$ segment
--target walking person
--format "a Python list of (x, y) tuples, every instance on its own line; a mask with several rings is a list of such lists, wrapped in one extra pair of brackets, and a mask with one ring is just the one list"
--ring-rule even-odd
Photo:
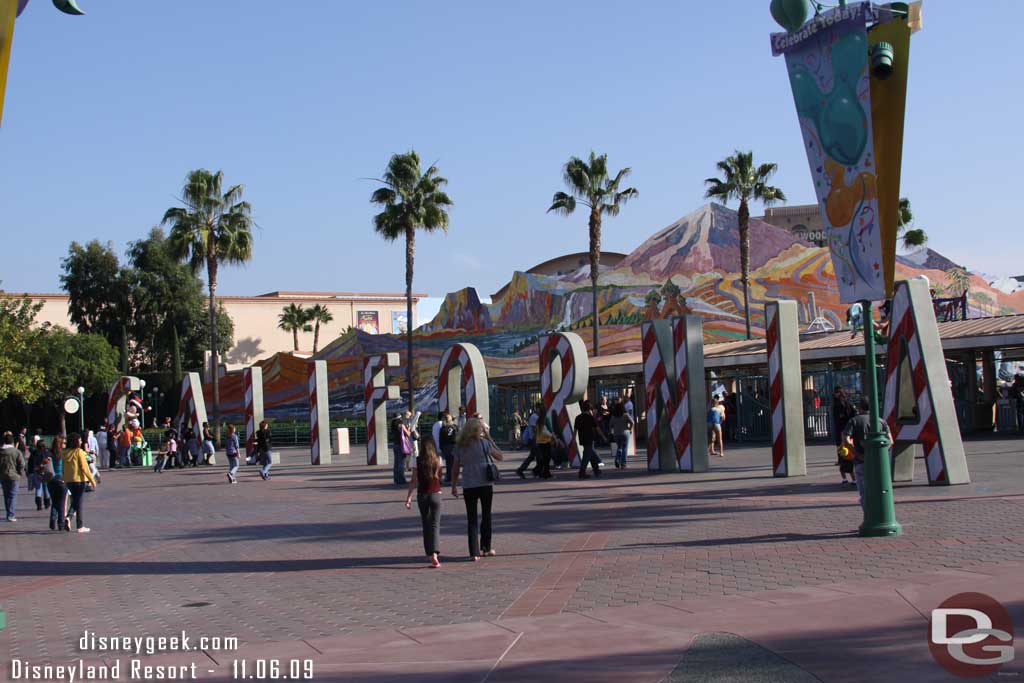
[(264, 481), (269, 480), (272, 461), (272, 438), (268, 422), (264, 420), (260, 422), (256, 435), (257, 464), (261, 465), (260, 476)]
[(67, 529), (66, 508), (67, 488), (63, 478), (63, 463), (61, 455), (64, 449), (65, 441), (63, 437), (57, 436), (53, 440), (48, 453), (41, 462), (40, 469), (41, 476), (46, 483), (51, 501), (49, 527), (51, 531), (62, 531)]
[(581, 412), (575, 419), (573, 428), (574, 436), (582, 446), (582, 453), (579, 479), (586, 479), (588, 462), (591, 466), (595, 477), (600, 477), (599, 463), (595, 446), (595, 440), (599, 438), (604, 441), (605, 437), (594, 416), (591, 403), (586, 400), (581, 403)]
[(856, 485), (854, 470), (854, 459), (842, 457), (841, 450), (845, 448), (844, 433), (848, 422), (857, 415), (857, 411), (850, 401), (842, 387), (836, 386), (832, 397), (831, 414), (834, 440), (837, 450), (837, 462), (841, 476), (841, 485)]
[(522, 447), (522, 433), (526, 423), (525, 419), (524, 419), (517, 408), (513, 412), (511, 419), (511, 428), (512, 426), (511, 440), (514, 448), (518, 450)]
[[(714, 394), (710, 404), (707, 416), (707, 421), (709, 436), (709, 454), (724, 458), (724, 448), (722, 427), (724, 408), (720, 410), (720, 399), (718, 394)], [(716, 442), (718, 446), (718, 450), (716, 454), (715, 448)]]
[(99, 428), (96, 433), (98, 466), (103, 470), (109, 469), (110, 465), (108, 434), (108, 427), (105, 421)]
[(423, 449), (412, 473), (405, 503), (407, 509), (411, 509), (413, 490), (417, 491), (417, 503), (421, 517), (424, 548), (425, 554), (432, 567), (440, 568), (440, 530), (442, 510), (442, 465), (433, 442), (424, 442)]
[(406, 485), (405, 473), (406, 461), (412, 451), (411, 441), (408, 429), (401, 416), (397, 415), (392, 420), (390, 427), (394, 458), (393, 469), (393, 482), (397, 487)]
[(230, 484), (238, 483), (236, 476), (239, 466), (239, 451), (240, 447), (239, 438), (234, 424), (228, 426), (225, 447), (225, 452), (228, 463), (227, 479)]
[(208, 423), (203, 423), (202, 430), (202, 444), (201, 449), (204, 465), (210, 465), (210, 459), (215, 455), (214, 434)]
[(539, 405), (540, 413), (537, 420), (535, 441), (537, 445), (537, 464), (534, 471), (535, 476), (544, 479), (548, 479), (552, 477), (550, 470), (553, 455), (553, 451), (556, 446), (556, 438), (553, 432), (553, 422), (551, 418), (545, 416), (543, 405)]
[[(481, 422), (471, 418), (458, 436), (452, 480), (452, 495), (458, 497), (458, 477), (462, 476), (464, 501), (467, 513), (469, 555), (473, 562), (484, 556), (494, 556), (496, 552), (492, 546), (492, 523), (491, 514), (493, 498), (493, 482), (495, 478), (491, 460), (503, 461), (503, 454), (486, 433)], [(480, 507), (480, 515), (478, 520), (478, 502)]]
[(49, 451), (44, 441), (39, 440), (32, 448), (26, 467), (29, 488), (34, 494), (37, 510), (49, 509), (51, 504), (50, 496), (41, 473), (41, 466), (43, 459), (49, 455)]
[(118, 456), (118, 466), (124, 468), (130, 467), (131, 463), (132, 431), (128, 424), (125, 424), (117, 434)]
[(451, 478), (453, 463), (454, 452), (458, 433), (453, 416), (448, 411), (444, 411), (442, 415), (442, 424), (439, 435), (440, 452), (444, 462), (444, 478), (443, 483), (447, 484), (451, 483)]
[(95, 489), (98, 483), (92, 474), (87, 454), (82, 448), (81, 434), (73, 433), (68, 438), (68, 448), (62, 452), (62, 462), (63, 478), (71, 498), (71, 503), (69, 513), (75, 515), (77, 533), (89, 533), (90, 529), (84, 525), (84, 497), (88, 483)]
[(2, 488), (7, 522), (16, 522), (16, 502), (20, 480), (25, 473), (26, 463), (23, 453), (15, 444), (14, 435), (8, 431), (3, 434), (3, 444), (0, 448), (0, 484)]
[(536, 438), (537, 432), (537, 425), (543, 412), (543, 408), (542, 404), (538, 403), (531, 412), (526, 422), (523, 437), (524, 446), (528, 449), (528, 455), (523, 461), (517, 469), (516, 473), (520, 478), (525, 479), (525, 471), (531, 463), (535, 464), (534, 471), (534, 475), (537, 475), (539, 452)]
[[(843, 435), (847, 445), (854, 450), (854, 473), (861, 507), (864, 508), (865, 484), (863, 474), (865, 452), (864, 443), (871, 429), (871, 421), (869, 413), (869, 402), (867, 396), (862, 396), (858, 404), (858, 414), (849, 420), (844, 430)], [(892, 440), (887, 422), (883, 419), (878, 420), (885, 436), (891, 446)]]
[(613, 435), (616, 449), (615, 464), (617, 468), (625, 469), (627, 465), (628, 444), (634, 425), (621, 402), (616, 401), (611, 408), (611, 417), (609, 421), (609, 425)]

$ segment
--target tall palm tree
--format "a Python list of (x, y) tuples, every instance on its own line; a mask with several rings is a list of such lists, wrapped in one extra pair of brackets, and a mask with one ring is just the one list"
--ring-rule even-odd
[(704, 180), (707, 187), (705, 197), (719, 200), (726, 205), (731, 198), (739, 201), (738, 218), (738, 226), (740, 246), (741, 278), (743, 286), (745, 327), (747, 340), (752, 338), (749, 299), (750, 242), (749, 237), (749, 202), (753, 200), (760, 201), (767, 207), (777, 201), (787, 201), (782, 189), (767, 184), (777, 169), (777, 165), (769, 162), (755, 167), (751, 151), (743, 152), (737, 149), (733, 155), (717, 163), (717, 168), (723, 172), (724, 178), (711, 177)]
[(314, 332), (313, 354), (317, 352), (321, 324), (327, 324), (333, 321), (333, 315), (325, 305), (318, 304), (306, 310), (308, 320), (315, 323)]
[(560, 191), (555, 193), (548, 211), (568, 216), (573, 213), (578, 203), (589, 209), (589, 253), (593, 314), (593, 354), (599, 356), (599, 329), (598, 284), (601, 243), (602, 215), (617, 216), (623, 203), (638, 196), (638, 191), (632, 187), (620, 189), (621, 182), (632, 172), (630, 168), (622, 168), (612, 178), (607, 169), (607, 154), (597, 155), (592, 150), (587, 161), (572, 156), (563, 168), (563, 179), (570, 193)]
[(899, 203), (897, 225), (897, 234), (901, 242), (901, 247), (906, 251), (910, 251), (917, 248), (924, 247), (928, 241), (927, 233), (922, 229), (911, 227), (914, 221), (914, 216), (911, 208), (909, 199), (904, 197), (900, 199)]
[(314, 330), (309, 323), (311, 319), (310, 312), (297, 304), (291, 303), (283, 308), (278, 317), (278, 328), (293, 334), (293, 350), (297, 352), (299, 348), (298, 335), (299, 331), (308, 332)]
[(409, 410), (415, 412), (415, 399), (413, 381), (413, 332), (412, 285), (413, 281), (416, 231), (421, 230), (428, 232), (439, 230), (447, 232), (449, 221), (447, 210), (454, 204), (442, 188), (449, 182), (440, 175), (436, 164), (422, 171), (420, 157), (413, 149), (406, 153), (393, 155), (382, 178), (376, 180), (383, 185), (372, 193), (370, 201), (384, 209), (373, 218), (375, 232), (390, 242), (404, 237), (406, 246), (407, 356), (406, 374), (409, 393)]
[(233, 185), (224, 190), (223, 173), (200, 169), (192, 171), (187, 175), (180, 199), (183, 206), (169, 208), (163, 217), (162, 225), (170, 225), (169, 244), (176, 257), (187, 261), (195, 273), (205, 267), (209, 294), (210, 360), (212, 381), (215, 437), (220, 440), (220, 410), (218, 365), (216, 339), (216, 304), (215, 297), (218, 269), (221, 264), (243, 264), (251, 260), (253, 247), (251, 205), (242, 199), (244, 189), (242, 185)]

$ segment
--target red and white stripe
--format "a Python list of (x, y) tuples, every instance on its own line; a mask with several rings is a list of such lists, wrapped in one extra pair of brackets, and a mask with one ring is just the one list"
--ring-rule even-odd
[(113, 384), (108, 394), (107, 415), (107, 423), (112, 428), (116, 428), (118, 417), (118, 406), (120, 401), (124, 395), (130, 392), (131, 388), (131, 377), (126, 376), (122, 376)]
[(442, 356), (439, 364), (440, 370), (438, 374), (438, 393), (439, 413), (447, 410), (451, 411), (453, 407), (449, 405), (448, 392), (448, 376), (450, 371), (456, 367), (462, 369), (460, 392), (464, 390), (466, 397), (466, 412), (468, 416), (473, 416), (478, 412), (477, 401), (473, 372), (473, 366), (466, 348), (461, 344), (455, 344), (447, 349)]
[(193, 387), (189, 373), (185, 374), (182, 380), (181, 393), (177, 416), (177, 430), (179, 435), (183, 433), (185, 423), (188, 422), (194, 430), (199, 430), (202, 426), (199, 419), (194, 392), (197, 391), (202, 392), (202, 387)]
[(675, 404), (670, 425), (675, 445), (678, 471), (693, 472), (693, 460), (691, 432), (691, 418), (689, 406), (688, 365), (688, 356), (685, 333), (685, 318), (677, 317), (672, 320), (673, 345), (675, 356)]
[(316, 465), (320, 465), (319, 421), (316, 362), (310, 362), (308, 365), (308, 395), (310, 422), (311, 464)]
[(375, 407), (382, 401), (386, 399), (387, 393), (387, 387), (374, 387), (374, 377), (376, 373), (384, 371), (387, 358), (383, 355), (374, 355), (365, 357), (363, 367), (364, 395), (367, 432), (367, 465), (378, 465), (378, 447), (376, 435)]
[(779, 343), (780, 335), (780, 319), (778, 306), (771, 305), (766, 307), (767, 324), (766, 328), (767, 350), (769, 375), (771, 423), (772, 427), (772, 459), (774, 476), (786, 476), (787, 472), (784, 414), (782, 398), (781, 347)]
[(256, 445), (256, 433), (252, 371), (252, 367), (245, 367), (243, 371), (244, 394), (246, 429), (246, 456), (249, 458), (254, 457)]
[[(929, 483), (946, 483), (947, 477), (932, 399), (930, 394), (920, 340), (918, 336), (909, 293), (910, 289), (904, 281), (898, 284), (893, 300), (890, 333), (887, 355), (884, 408), (883, 413), (895, 441), (921, 443), (924, 452)], [(904, 358), (909, 360), (914, 393), (919, 418), (913, 425), (898, 421), (899, 403), (899, 370)]]
[(646, 421), (647, 427), (647, 450), (648, 470), (655, 471), (660, 469), (659, 444), (660, 420), (661, 414), (658, 409), (658, 401), (659, 393), (667, 414), (673, 414), (673, 401), (665, 367), (657, 342), (655, 327), (651, 322), (643, 322), (642, 327), (642, 350), (644, 369)]
[[(555, 410), (558, 424), (554, 426), (556, 432), (560, 432), (568, 452), (568, 458), (573, 467), (579, 467), (580, 456), (574, 433), (574, 428), (567, 409), (567, 402), (573, 390), (575, 382), (575, 359), (569, 339), (559, 333), (541, 337), (538, 343), (540, 354), (540, 371), (542, 400), (545, 410), (545, 417)], [(561, 369), (561, 384), (555, 392), (552, 385), (551, 368), (552, 358), (557, 354)]]

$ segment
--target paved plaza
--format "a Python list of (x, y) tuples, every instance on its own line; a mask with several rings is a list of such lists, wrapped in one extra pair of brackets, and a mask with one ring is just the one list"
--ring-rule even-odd
[[(390, 472), (361, 465), (362, 451), (319, 469), (302, 464), (303, 453), (290, 451), (266, 483), (248, 466), (236, 486), (227, 486), (223, 466), (155, 474), (143, 469), (107, 472), (99, 491), (86, 499), (88, 535), (49, 533), (46, 518), (23, 492), (18, 522), (0, 526), (0, 606), (8, 615), (0, 640), (5, 661), (112, 663), (118, 656), (77, 649), (84, 629), (100, 635), (160, 636), (184, 631), (193, 638), (238, 636), (241, 648), (146, 656), (145, 664), (197, 663), (198, 680), (231, 680), (233, 661), (312, 659), (316, 681), (954, 681), (931, 657), (926, 640), (929, 611), (954, 593), (978, 590), (1006, 604), (1020, 629), (1024, 621), (1024, 441), (982, 440), (967, 443), (973, 484), (948, 488), (926, 486), (920, 460), (915, 484), (896, 487), (897, 514), (905, 535), (892, 539), (861, 539), (854, 532), (861, 518), (855, 489), (840, 487), (831, 446), (810, 447), (807, 478), (771, 479), (767, 447), (733, 448), (705, 474), (648, 474), (637, 457), (625, 472), (608, 467), (602, 478), (579, 481), (573, 472), (558, 472), (552, 481), (520, 480), (511, 472), (521, 453), (507, 461), (495, 498), (495, 557), (469, 563), (463, 502), (446, 493), (440, 571), (424, 563), (418, 513), (404, 509), (404, 492), (390, 485)], [(1024, 678), (1024, 656), (991, 679)]]

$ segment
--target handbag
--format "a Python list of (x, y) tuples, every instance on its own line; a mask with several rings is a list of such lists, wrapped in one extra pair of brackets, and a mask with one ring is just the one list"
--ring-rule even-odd
[(403, 433), (401, 438), (402, 444), (402, 452), (404, 455), (408, 455), (412, 453), (412, 448), (410, 440), (408, 436)]
[(486, 462), (485, 477), (488, 482), (498, 482), (501, 478), (501, 472), (499, 468), (490, 456), (490, 444), (484, 441), (484, 454)]

